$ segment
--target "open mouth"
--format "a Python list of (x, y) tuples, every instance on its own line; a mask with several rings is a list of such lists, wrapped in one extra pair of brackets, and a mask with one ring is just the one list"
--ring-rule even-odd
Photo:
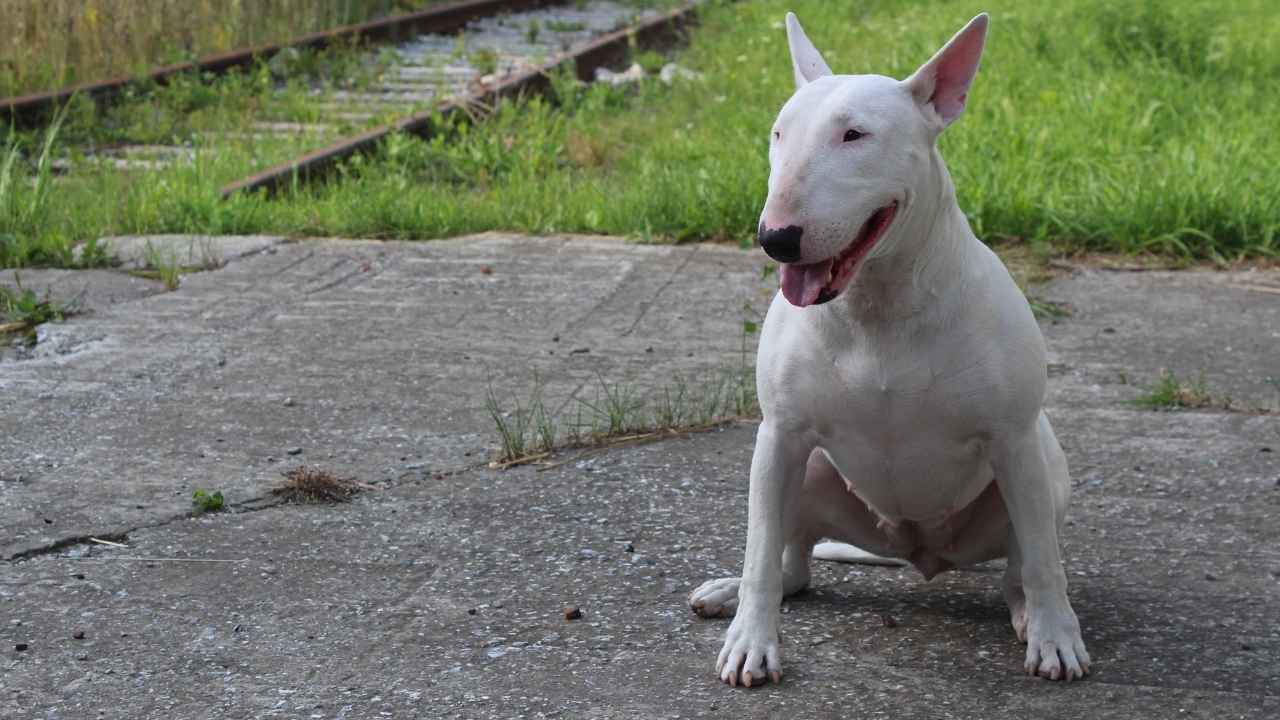
[(853, 277), (860, 262), (883, 235), (896, 215), (898, 203), (894, 202), (875, 211), (865, 223), (853, 241), (835, 257), (809, 264), (782, 264), (780, 270), (781, 289), (784, 296), (790, 303), (798, 307), (822, 304), (834, 299), (848, 284)]

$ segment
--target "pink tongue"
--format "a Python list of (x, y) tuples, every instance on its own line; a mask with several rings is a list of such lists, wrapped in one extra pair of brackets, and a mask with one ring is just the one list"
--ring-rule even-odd
[(818, 298), (822, 288), (826, 285), (833, 260), (829, 260), (808, 264), (782, 264), (780, 268), (780, 282), (783, 295), (793, 306), (802, 307), (812, 305)]

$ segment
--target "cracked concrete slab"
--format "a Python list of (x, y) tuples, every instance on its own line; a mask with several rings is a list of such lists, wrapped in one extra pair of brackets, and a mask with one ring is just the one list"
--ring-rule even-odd
[[(558, 458), (563, 465), (494, 471), (481, 466), (495, 442), (483, 412), (484, 387), (526, 388), (534, 368), (558, 397), (601, 375), (651, 386), (674, 373), (703, 371), (738, 359), (743, 302), (763, 310), (762, 257), (722, 247), (635, 247), (605, 240), (487, 235), (437, 243), (310, 242), (280, 245), (211, 273), (189, 276), (178, 291), (121, 303), (60, 326), (73, 353), (0, 365), (0, 528), (6, 557), (88, 534), (128, 531), (122, 547), (77, 543), (0, 565), (0, 717), (93, 717), (100, 709), (124, 717), (357, 716), (486, 717), (847, 717), (985, 717), (1075, 714), (1082, 717), (1276, 717), (1280, 704), (1280, 416), (1217, 411), (1151, 412), (1128, 403), (1161, 367), (1204, 376), (1211, 390), (1270, 407), (1280, 297), (1241, 286), (1276, 283), (1279, 274), (1081, 272), (1055, 280), (1040, 296), (1073, 304), (1076, 315), (1045, 326), (1051, 350), (1050, 410), (1072, 466), (1074, 494), (1063, 539), (1071, 592), (1095, 661), (1090, 680), (1063, 686), (1025, 678), (998, 585), (999, 563), (924, 581), (910, 569), (817, 564), (812, 590), (787, 603), (783, 623), (785, 684), (749, 692), (722, 687), (711, 670), (726, 622), (695, 619), (684, 606), (686, 593), (708, 577), (738, 573), (745, 533), (746, 475), (754, 429), (750, 422), (657, 443)], [(314, 462), (379, 486), (335, 507), (257, 503), (283, 467)], [(224, 489), (233, 509), (190, 519), (183, 515), (195, 486)], [(581, 608), (581, 620), (564, 619), (567, 604)]]
[(140, 269), (150, 267), (155, 259), (182, 267), (214, 269), (232, 261), (258, 253), (286, 241), (282, 236), (217, 236), (178, 234), (169, 235), (117, 236), (101, 238), (100, 243), (114, 260), (124, 269)]
[(1193, 382), (1202, 376), (1211, 395), (1245, 409), (1280, 411), (1280, 272), (1243, 271), (1121, 272), (1086, 270), (1058, 280), (1038, 292), (1040, 298), (1066, 300), (1075, 310), (1075, 315), (1050, 329), (1053, 372), (1070, 372), (1074, 378), (1053, 396), (1054, 401), (1120, 401), (1132, 398), (1155, 381), (1163, 369), (1172, 372), (1180, 379)]
[(273, 246), (215, 272), (188, 275), (177, 291), (99, 308), (85, 317), (45, 326), (35, 359), (0, 364), (0, 389), (11, 408), (0, 420), (0, 523), (0, 556), (8, 557), (68, 538), (114, 532), (183, 514), (194, 488), (220, 488), (231, 503), (254, 499), (279, 482), (279, 472), (300, 462), (319, 463), (372, 482), (395, 478), (413, 466), (462, 467), (486, 459), (492, 444), (492, 425), (484, 409), (486, 390), (526, 397), (537, 374), (549, 400), (592, 390), (601, 378), (648, 387), (679, 375), (692, 378), (740, 360), (743, 305), (767, 299), (762, 258), (718, 246), (638, 246), (607, 239), (521, 238), (486, 235), (431, 243), (319, 241)]
[(0, 272), (0, 285), (16, 292), (20, 289), (33, 291), (40, 299), (48, 299), (64, 305), (72, 305), (75, 312), (91, 312), (95, 309), (104, 309), (114, 304), (133, 301), (163, 292), (164, 288), (162, 283), (110, 270), (27, 269)]

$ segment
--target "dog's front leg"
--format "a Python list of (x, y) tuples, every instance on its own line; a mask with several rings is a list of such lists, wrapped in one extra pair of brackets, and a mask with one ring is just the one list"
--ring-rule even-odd
[(1046, 456), (1046, 438), (1041, 436), (1048, 424), (1042, 420), (1039, 433), (1035, 429), (993, 444), (993, 461), (997, 482), (1013, 526), (1013, 540), (1017, 545), (1010, 553), (1011, 558), (1021, 557), (1021, 582), (1025, 592), (1027, 648), (1024, 665), (1026, 672), (1055, 680), (1080, 678), (1089, 671), (1089, 657), (1082, 640), (1079, 623), (1068, 599), (1066, 576), (1062, 565), (1058, 540), (1059, 502), (1053, 484), (1068, 482), (1067, 477), (1054, 477), (1055, 473), (1065, 475), (1065, 465), (1051, 464)]
[(799, 436), (783, 432), (766, 420), (759, 428), (750, 472), (747, 542), (736, 615), (729, 628), (717, 662), (717, 670), (725, 683), (748, 686), (768, 675), (777, 683), (781, 679), (781, 667), (778, 634), (781, 601), (783, 596), (782, 556), (787, 525), (787, 514), (795, 511), (798, 492), (802, 484), (807, 460), (812, 448), (799, 440)]

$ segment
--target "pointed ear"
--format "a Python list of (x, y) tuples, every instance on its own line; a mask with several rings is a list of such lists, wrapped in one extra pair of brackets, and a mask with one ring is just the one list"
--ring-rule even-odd
[(904, 82), (919, 103), (931, 107), (940, 120), (943, 128), (952, 123), (963, 112), (967, 93), (976, 74), (984, 45), (988, 22), (988, 14), (982, 13), (974, 18), (928, 61)]
[(786, 29), (797, 89), (819, 77), (833, 74), (820, 54), (807, 37), (794, 13), (788, 12), (786, 16)]

